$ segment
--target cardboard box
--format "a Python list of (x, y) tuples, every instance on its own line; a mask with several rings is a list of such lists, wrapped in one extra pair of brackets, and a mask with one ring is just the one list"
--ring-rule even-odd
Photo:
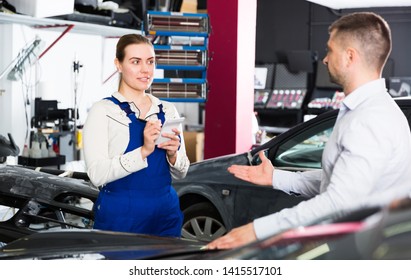
[(180, 12), (185, 13), (197, 13), (197, 1), (195, 0), (183, 0), (181, 7)]
[(16, 8), (17, 13), (23, 14), (35, 17), (47, 17), (68, 14), (74, 13), (74, 0), (8, 0), (8, 3)]
[(189, 159), (191, 163), (203, 160), (204, 156), (204, 134), (203, 132), (199, 132), (185, 131), (183, 134), (185, 142), (186, 152)]

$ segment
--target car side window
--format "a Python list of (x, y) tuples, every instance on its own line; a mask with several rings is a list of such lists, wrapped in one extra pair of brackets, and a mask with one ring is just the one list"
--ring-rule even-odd
[(313, 126), (290, 138), (280, 145), (278, 151), (272, 160), (273, 166), (291, 170), (297, 170), (320, 169), (321, 165), (322, 154), (326, 143), (327, 143), (332, 132), (335, 121), (335, 119), (333, 119), (318, 124), (318, 125)]

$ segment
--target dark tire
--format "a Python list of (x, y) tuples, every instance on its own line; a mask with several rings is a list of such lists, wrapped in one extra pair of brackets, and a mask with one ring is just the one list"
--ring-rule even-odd
[(183, 238), (193, 239), (207, 242), (211, 241), (225, 234), (227, 231), (218, 212), (212, 204), (208, 202), (201, 202), (188, 207), (183, 211), (184, 215), (184, 220), (181, 234)]

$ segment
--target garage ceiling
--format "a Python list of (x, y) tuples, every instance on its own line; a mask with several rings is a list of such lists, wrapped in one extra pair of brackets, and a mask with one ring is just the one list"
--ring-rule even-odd
[(307, 0), (307, 1), (321, 5), (327, 7), (334, 9), (344, 9), (361, 8), (384, 7), (411, 6), (411, 0), (360, 0), (362, 1), (354, 0), (331, 0), (333, 1), (327, 0)]

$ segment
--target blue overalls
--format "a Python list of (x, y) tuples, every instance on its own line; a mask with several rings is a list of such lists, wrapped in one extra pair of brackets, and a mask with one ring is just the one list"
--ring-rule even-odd
[[(103, 188), (100, 193), (94, 207), (95, 215), (94, 228), (99, 229), (115, 231), (139, 233), (161, 236), (165, 236), (180, 237), (183, 218), (183, 215), (180, 209), (178, 197), (174, 189), (171, 185), (171, 177), (168, 163), (166, 159), (166, 151), (156, 147), (153, 153), (147, 157), (148, 164), (147, 168), (142, 169), (127, 176), (107, 184)], [(145, 120), (138, 119), (135, 114), (130, 108), (128, 102), (121, 102), (112, 97), (107, 98), (119, 106), (127, 115), (131, 121), (129, 125), (130, 140), (127, 148), (125, 152), (131, 151), (139, 147), (143, 146), (144, 140), (143, 132), (146, 124)], [(157, 115), (163, 124), (165, 117), (161, 103), (159, 106), (160, 111)]]

